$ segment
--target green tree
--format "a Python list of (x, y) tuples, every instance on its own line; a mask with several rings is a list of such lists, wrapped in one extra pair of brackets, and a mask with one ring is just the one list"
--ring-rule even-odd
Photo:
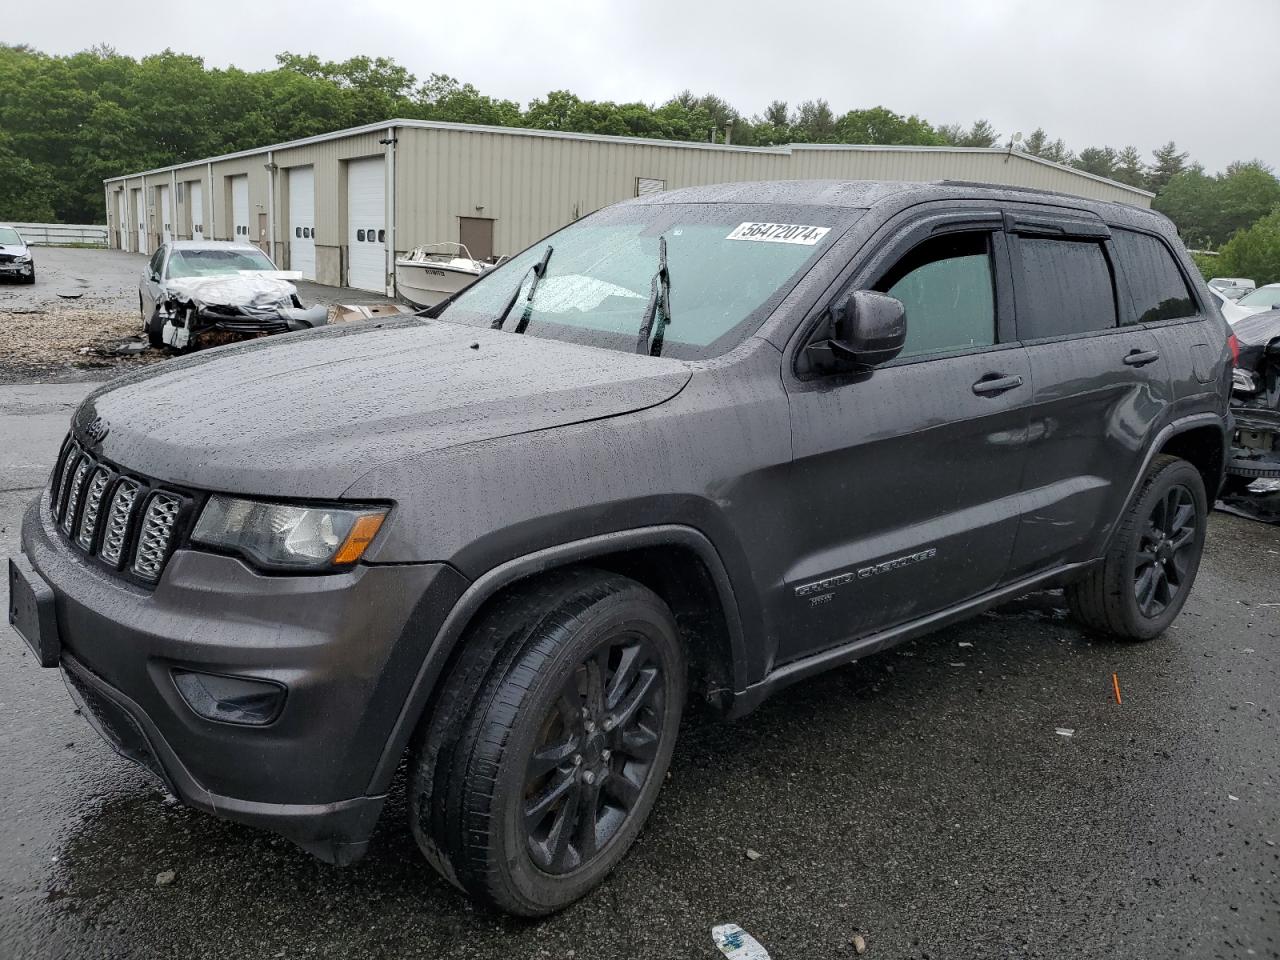
[(1133, 146), (1128, 146), (1119, 152), (1111, 176), (1120, 182), (1137, 187), (1145, 187), (1147, 179), (1147, 169), (1137, 148)]
[(1155, 162), (1152, 166), (1147, 181), (1147, 189), (1158, 193), (1176, 176), (1186, 168), (1187, 153), (1178, 151), (1176, 143), (1172, 140), (1152, 152)]
[(904, 117), (882, 106), (868, 109), (848, 111), (837, 122), (836, 135), (840, 142), (855, 144), (925, 145), (940, 145), (946, 143), (941, 135), (927, 122), (915, 115)]
[(822, 99), (804, 101), (800, 104), (791, 130), (796, 139), (811, 143), (831, 142), (836, 134), (837, 125), (835, 116), (828, 102)]
[(1073, 162), (1073, 166), (1085, 172), (1104, 177), (1112, 177), (1118, 158), (1115, 150), (1109, 147), (1089, 147), (1081, 150)]
[(1232, 164), (1223, 174), (1211, 176), (1195, 165), (1172, 178), (1153, 201), (1153, 207), (1168, 216), (1177, 226), (1189, 246), (1213, 248), (1223, 243), (1239, 230), (1246, 228), (1280, 205), (1280, 182), (1263, 163), (1253, 162)]
[(514, 101), (495, 99), (482, 94), (472, 84), (462, 84), (455, 78), (441, 74), (434, 74), (415, 91), (415, 104), (419, 109), (418, 118), (452, 122), (505, 126), (519, 125), (522, 117), (520, 105)]
[(1259, 285), (1280, 281), (1280, 208), (1257, 221), (1248, 228), (1237, 232), (1222, 248), (1214, 266), (1219, 272), (1215, 275), (1253, 278)]
[(958, 124), (945, 125), (936, 129), (938, 133), (944, 142), (955, 146), (966, 147), (995, 147), (999, 141), (999, 135), (988, 121), (984, 119), (980, 119), (967, 129)]

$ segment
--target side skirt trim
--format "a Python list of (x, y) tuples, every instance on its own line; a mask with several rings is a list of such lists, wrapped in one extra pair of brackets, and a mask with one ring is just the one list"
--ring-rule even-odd
[(970, 600), (959, 606), (918, 619), (785, 664), (773, 670), (761, 681), (733, 695), (726, 714), (730, 720), (742, 717), (756, 708), (772, 694), (794, 683), (966, 619), (1000, 603), (1036, 589), (1054, 585), (1073, 578), (1098, 561), (1091, 561), (1062, 565), (1026, 578)]

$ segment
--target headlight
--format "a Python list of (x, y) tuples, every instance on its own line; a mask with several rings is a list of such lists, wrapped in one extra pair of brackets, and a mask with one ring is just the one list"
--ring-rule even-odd
[(32, 259), (30, 256), (19, 255), (14, 258), (14, 262), (22, 264), (30, 263)]
[(359, 560), (378, 531), (388, 511), (386, 507), (303, 506), (258, 501), (215, 495), (209, 498), (193, 531), (192, 540), (203, 545), (240, 554), (258, 565), (269, 568), (306, 569), (346, 568)]
[(1253, 374), (1249, 371), (1243, 368), (1235, 367), (1233, 369), (1232, 390), (1238, 392), (1245, 394), (1253, 394), (1257, 393), (1259, 388)]

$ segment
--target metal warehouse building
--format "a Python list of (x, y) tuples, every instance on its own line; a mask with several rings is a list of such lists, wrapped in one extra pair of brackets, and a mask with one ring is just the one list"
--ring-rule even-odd
[(386, 122), (104, 180), (107, 217), (113, 247), (147, 254), (169, 239), (241, 239), (256, 242), (281, 266), (323, 283), (394, 294), (394, 257), (422, 244), (448, 240), (464, 242), (477, 260), (513, 254), (560, 226), (610, 203), (652, 191), (719, 182), (788, 179), (972, 180), (1038, 188), (1146, 207), (1154, 194), (1017, 151), (998, 148), (905, 147), (798, 144), (761, 148), (394, 119)]

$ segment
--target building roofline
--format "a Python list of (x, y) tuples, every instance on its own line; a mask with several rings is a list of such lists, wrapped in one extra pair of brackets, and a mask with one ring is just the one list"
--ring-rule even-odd
[(243, 158), (397, 128), (419, 129), (498, 134), (673, 148), (786, 156), (798, 151), (983, 153), (1011, 155), (1109, 185), (1121, 190), (1150, 198), (1156, 195), (1148, 191), (1021, 151), (998, 147), (982, 147), (795, 143), (763, 147), (693, 141), (678, 141), (653, 138), (595, 134), (526, 128), (397, 118), (293, 140), (106, 178), (102, 181), (104, 185), (137, 178), (188, 169), (217, 162)]

